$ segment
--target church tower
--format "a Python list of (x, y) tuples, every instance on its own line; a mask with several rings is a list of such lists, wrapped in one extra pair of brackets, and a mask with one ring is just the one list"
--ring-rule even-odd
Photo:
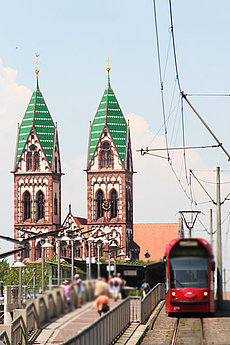
[[(20, 234), (20, 229), (28, 230), (36, 233), (47, 232), (57, 229), (61, 224), (61, 166), (57, 127), (54, 123), (39, 87), (38, 78), (39, 71), (37, 67), (36, 72), (36, 89), (33, 93), (30, 101), (22, 121), (18, 129), (18, 134), (15, 161), (13, 175), (14, 173), (14, 235), (17, 239)], [(37, 261), (41, 256), (41, 246), (40, 239), (29, 242), (28, 247), (22, 252), (23, 257), (30, 261)]]
[(122, 248), (130, 258), (137, 258), (139, 253), (137, 247), (133, 241), (133, 169), (131, 143), (129, 123), (127, 123), (114, 93), (110, 84), (110, 66), (107, 67), (108, 77), (108, 83), (90, 128), (87, 169), (87, 208), (88, 212), (87, 219), (88, 228), (92, 231), (93, 236), (102, 236), (101, 240), (105, 239), (110, 240), (110, 245), (113, 241), (118, 248)]

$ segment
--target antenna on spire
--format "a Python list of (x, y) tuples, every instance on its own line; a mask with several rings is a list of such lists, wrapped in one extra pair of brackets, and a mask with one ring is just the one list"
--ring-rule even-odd
[(38, 57), (41, 55), (37, 53), (35, 53), (36, 59), (35, 63), (36, 67), (35, 72), (37, 76), (37, 83), (36, 87), (37, 85), (37, 90), (39, 90), (38, 79), (38, 74), (40, 70), (38, 69), (38, 65), (41, 63), (38, 61)]
[(108, 89), (110, 86), (110, 79), (109, 72), (111, 69), (110, 65), (108, 64), (113, 61), (111, 60), (109, 60), (109, 56), (107, 60), (104, 61), (107, 62), (107, 66), (106, 70), (108, 71)]

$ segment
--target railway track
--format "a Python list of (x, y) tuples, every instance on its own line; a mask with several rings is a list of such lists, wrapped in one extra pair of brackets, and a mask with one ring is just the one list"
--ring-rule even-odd
[(203, 319), (201, 318), (178, 318), (175, 324), (175, 328), (174, 329), (172, 338), (169, 345), (206, 345), (205, 336), (204, 332)]
[(197, 317), (168, 317), (163, 307), (152, 324), (152, 328), (148, 331), (141, 344), (142, 345), (203, 345), (207, 345), (206, 337), (203, 322), (203, 318)]

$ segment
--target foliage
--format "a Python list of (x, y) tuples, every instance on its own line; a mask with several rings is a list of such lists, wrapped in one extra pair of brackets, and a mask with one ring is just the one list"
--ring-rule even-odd
[(47, 258), (47, 262), (57, 263), (57, 259), (55, 255), (54, 255), (48, 259)]
[[(37, 286), (41, 285), (42, 275), (42, 267), (41, 263), (29, 263), (25, 261), (24, 260), (24, 265), (25, 263), (26, 267), (22, 268), (22, 285), (26, 285), (31, 286), (33, 285), (33, 280), (34, 270), (36, 270), (36, 284)], [(3, 282), (4, 285), (18, 285), (19, 283), (19, 269), (12, 266), (10, 267), (9, 263), (5, 260), (0, 261), (0, 277)], [(45, 284), (49, 284), (49, 269), (48, 264), (45, 264)]]
[(0, 281), (4, 281), (5, 274), (6, 275), (8, 275), (10, 271), (10, 266), (8, 262), (6, 261), (8, 260), (3, 259), (0, 264)]
[(136, 289), (132, 289), (130, 293), (131, 296), (141, 296), (142, 298), (142, 293), (141, 289), (135, 288)]
[(144, 261), (142, 260), (136, 260), (134, 261), (130, 261), (126, 263), (132, 265), (137, 265), (144, 266), (155, 263), (155, 261), (151, 260)]

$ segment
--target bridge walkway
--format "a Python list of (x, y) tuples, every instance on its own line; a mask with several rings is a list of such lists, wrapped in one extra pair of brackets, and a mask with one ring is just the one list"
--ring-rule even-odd
[[(95, 300), (86, 303), (80, 308), (78, 308), (71, 312), (64, 314), (60, 317), (53, 320), (49, 323), (42, 327), (36, 335), (27, 345), (49, 345), (53, 344), (58, 345), (69, 339), (74, 336), (78, 333), (83, 329), (91, 324), (97, 319), (100, 318), (96, 308)], [(110, 308), (112, 308), (121, 302), (121, 299), (116, 302), (112, 299), (110, 299)]]

